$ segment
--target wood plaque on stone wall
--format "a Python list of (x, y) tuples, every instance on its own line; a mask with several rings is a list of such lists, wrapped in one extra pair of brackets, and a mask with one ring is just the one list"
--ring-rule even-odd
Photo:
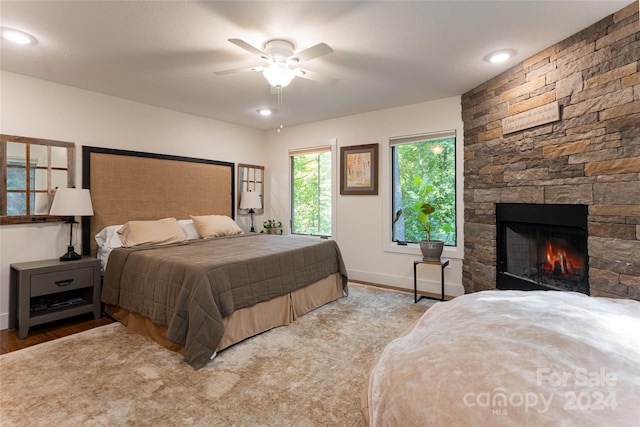
[(503, 134), (512, 133), (521, 130), (526, 129), (556, 121), (560, 119), (559, 105), (557, 101), (517, 114), (502, 119), (502, 124)]

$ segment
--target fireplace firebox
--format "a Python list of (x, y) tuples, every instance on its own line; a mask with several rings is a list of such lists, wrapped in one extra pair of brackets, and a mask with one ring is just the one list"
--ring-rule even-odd
[(520, 204), (496, 204), (497, 243), (497, 256), (496, 283), (498, 289), (525, 290), (551, 290), (574, 291), (589, 295), (587, 240), (587, 221), (588, 207), (584, 205)]

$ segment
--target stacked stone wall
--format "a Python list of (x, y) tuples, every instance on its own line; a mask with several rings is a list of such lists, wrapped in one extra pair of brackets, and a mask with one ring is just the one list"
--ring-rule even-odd
[[(462, 96), (462, 112), (464, 124), (464, 155), (465, 253), (463, 264), (463, 284), (467, 293), (487, 289), (494, 289), (496, 281), (496, 232), (495, 203), (588, 204), (588, 232), (589, 282), (591, 295), (640, 299), (640, 28), (637, 1), (627, 7), (557, 44), (546, 49)], [(509, 134), (502, 134), (502, 119), (556, 101), (560, 104), (560, 120)]]

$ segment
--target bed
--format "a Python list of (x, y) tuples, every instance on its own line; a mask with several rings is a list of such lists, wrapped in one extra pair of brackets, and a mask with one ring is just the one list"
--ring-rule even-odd
[(543, 291), (484, 291), (458, 297), (452, 301), (436, 304), (404, 335), (388, 344), (372, 367), (363, 407), (363, 415), (370, 426), (422, 425), (427, 426), (481, 425), (504, 426), (637, 426), (640, 416), (640, 301), (600, 298), (569, 292)]
[[(106, 312), (127, 326), (129, 331), (146, 335), (169, 348), (183, 353), (187, 362), (196, 369), (204, 367), (213, 355), (235, 343), (276, 326), (286, 325), (305, 313), (347, 294), (347, 275), (340, 251), (335, 241), (309, 237), (250, 234), (242, 234), (234, 219), (234, 165), (230, 163), (83, 146), (83, 186), (91, 190), (94, 215), (89, 221), (83, 221), (83, 248), (88, 248), (88, 254), (100, 257), (104, 268), (102, 296)], [(161, 222), (163, 229), (171, 229), (170, 238), (157, 240), (147, 239), (149, 228), (156, 230)], [(125, 245), (111, 244), (105, 249), (104, 242), (112, 242), (116, 230)], [(209, 220), (215, 220), (215, 228), (211, 228)]]

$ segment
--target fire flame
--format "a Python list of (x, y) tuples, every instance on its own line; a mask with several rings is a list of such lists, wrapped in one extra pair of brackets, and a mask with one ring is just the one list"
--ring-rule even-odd
[(571, 275), (576, 274), (575, 270), (583, 267), (581, 261), (575, 257), (569, 255), (565, 248), (559, 246), (555, 247), (550, 243), (547, 243), (545, 257), (546, 261), (542, 267), (544, 270), (555, 275)]

